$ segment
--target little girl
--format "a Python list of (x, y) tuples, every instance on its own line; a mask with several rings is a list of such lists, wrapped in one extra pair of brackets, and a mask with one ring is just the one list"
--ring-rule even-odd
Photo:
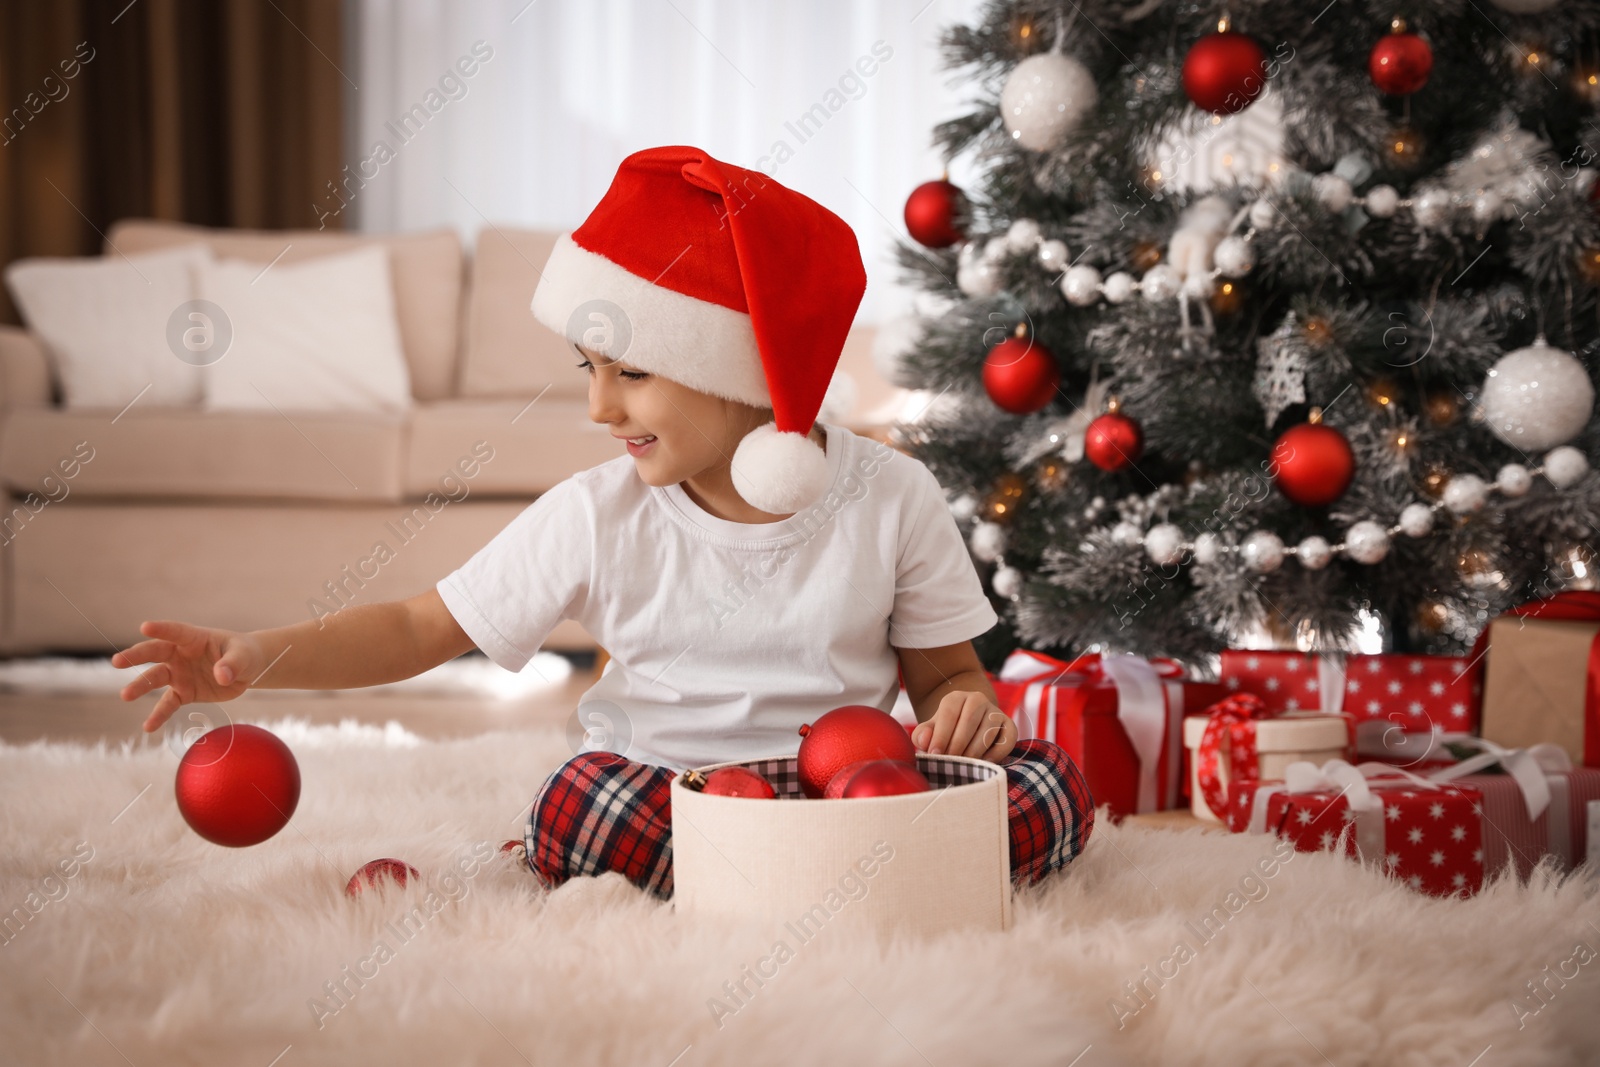
[(183, 702), (234, 697), (249, 685), (333, 688), (411, 677), (475, 646), (506, 670), (520, 671), (561, 619), (576, 619), (611, 656), (578, 708), (579, 722), (604, 725), (542, 783), (525, 824), (526, 861), (545, 887), (613, 869), (660, 898), (672, 896), (670, 781), (689, 766), (796, 753), (799, 726), (842, 704), (893, 707), (902, 678), (919, 724), (911, 738), (919, 750), (989, 759), (1005, 768), (1009, 784), (1012, 881), (1023, 886), (1067, 865), (1085, 846), (1094, 822), (1093, 800), (1080, 770), (1059, 746), (1041, 739), (1018, 740), (970, 644), (997, 622), (936, 479), (920, 461), (816, 418), (866, 284), (855, 235), (837, 215), (764, 175), (721, 162), (695, 147), (665, 146), (627, 156), (604, 197), (580, 228), (559, 237), (531, 300), (534, 317), (567, 338), (589, 383), (589, 417), (625, 442), (628, 454), (572, 476), (543, 493), (485, 546), (428, 592), (406, 601), (352, 607), (324, 621), (241, 635), (157, 621), (140, 628), (152, 638), (112, 657), (114, 665), (159, 664), (124, 690), (124, 700), (168, 684), (145, 728), (154, 729)]

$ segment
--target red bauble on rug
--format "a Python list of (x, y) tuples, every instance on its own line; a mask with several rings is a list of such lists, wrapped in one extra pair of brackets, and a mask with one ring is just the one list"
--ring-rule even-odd
[(1113, 398), (1110, 402), (1108, 412), (1095, 418), (1085, 430), (1084, 454), (1096, 467), (1108, 472), (1115, 472), (1130, 466), (1141, 457), (1143, 445), (1142, 429), (1136, 421), (1121, 413), (1119, 403)]
[(1184, 91), (1197, 107), (1214, 114), (1231, 114), (1242, 110), (1254, 101), (1266, 85), (1266, 57), (1259, 44), (1248, 35), (1226, 29), (1203, 36), (1191, 47), (1184, 60), (1181, 77)]
[(844, 767), (863, 760), (890, 759), (915, 766), (915, 747), (904, 725), (885, 712), (875, 707), (862, 705), (847, 705), (825, 713), (812, 724), (801, 725), (799, 732), (803, 738), (798, 751), (798, 775), (802, 789), (807, 797), (815, 799), (823, 796), (829, 781)]
[[(410, 877), (420, 879), (420, 874), (417, 869), (400, 860), (392, 858), (382, 858), (365, 863), (348, 881), (345, 888), (346, 896), (358, 897), (365, 888), (381, 888), (391, 882), (404, 889)], [(514, 841), (507, 844), (520, 844)]]
[(1026, 325), (1019, 324), (1014, 335), (995, 345), (987, 355), (983, 369), (983, 384), (991, 400), (1000, 408), (1013, 414), (1029, 414), (1040, 410), (1049, 404), (1056, 394), (1060, 376), (1058, 364), (1052, 353), (1027, 334)]
[(897, 760), (877, 759), (860, 761), (842, 768), (829, 782), (824, 793), (824, 799), (878, 797), (928, 791), (932, 788), (926, 777), (913, 765)]
[(1427, 82), (1433, 63), (1433, 53), (1428, 43), (1416, 34), (1406, 31), (1404, 20), (1396, 19), (1393, 24), (1393, 31), (1377, 41), (1369, 57), (1369, 74), (1375, 86), (1382, 92), (1392, 95), (1407, 95), (1419, 91)]
[(965, 195), (961, 189), (946, 179), (925, 182), (912, 191), (905, 204), (904, 219), (908, 231), (915, 240), (929, 248), (944, 248), (962, 240), (969, 207)]
[(1322, 507), (1337, 501), (1349, 487), (1355, 472), (1355, 459), (1349, 442), (1339, 430), (1320, 422), (1319, 413), (1314, 411), (1312, 421), (1291, 428), (1279, 437), (1272, 451), (1271, 461), (1277, 486), (1289, 500), (1304, 507)]
[(176, 774), (175, 791), (179, 812), (194, 831), (210, 842), (229, 847), (245, 847), (265, 841), (285, 826), (297, 807), (301, 786), (297, 763), (287, 744), (270, 732), (253, 724), (223, 725), (204, 734), (183, 754)]

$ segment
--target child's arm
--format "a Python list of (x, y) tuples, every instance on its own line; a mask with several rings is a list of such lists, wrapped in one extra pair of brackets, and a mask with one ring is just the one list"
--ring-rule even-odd
[(912, 735), (915, 746), (926, 752), (964, 755), (998, 762), (1015, 746), (1016, 732), (1008, 717), (998, 708), (996, 695), (969, 640), (957, 644), (932, 648), (896, 648), (906, 689), (919, 724)]
[(149, 638), (113, 655), (112, 664), (120, 668), (146, 662), (156, 664), (120, 692), (125, 702), (163, 686), (167, 688), (143, 725), (146, 732), (155, 730), (185, 703), (229, 701), (250, 688), (340, 689), (366, 687), (409, 678), (470, 650), (474, 645), (445, 606), (436, 589), (405, 600), (351, 606), (333, 615), (278, 628), (240, 633), (167, 620), (142, 622), (140, 631)]

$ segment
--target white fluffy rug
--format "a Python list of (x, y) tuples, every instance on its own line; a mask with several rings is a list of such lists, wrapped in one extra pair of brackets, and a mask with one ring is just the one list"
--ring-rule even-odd
[[(1296, 854), (1267, 879), (1256, 864), (1273, 853), (1273, 839), (1114, 826), (1102, 815), (1087, 850), (1066, 873), (1018, 896), (1014, 929), (878, 946), (816, 936), (739, 1004), (723, 989), (773, 950), (769, 937), (750, 929), (683, 920), (612, 873), (546, 893), (512, 857), (489, 849), (520, 835), (521, 816), (544, 776), (570, 754), (557, 731), (427, 743), (401, 729), (278, 723), (300, 762), (304, 792), (291, 825), (265, 844), (240, 851), (208, 845), (182, 823), (171, 792), (177, 756), (159, 743), (108, 749), (54, 744), (0, 747), (0, 905), (10, 914), (0, 964), (0, 1060), (28, 1064), (465, 1064), (792, 1065), (1139, 1064), (1538, 1065), (1600, 1063), (1600, 889), (1582, 876), (1525, 887), (1502, 880), (1469, 901), (1431, 900), (1331, 854)], [(349, 901), (341, 888), (360, 863), (387, 855), (411, 861), (433, 884)], [(1209, 942), (1193, 932), (1216, 909)], [(345, 983), (344, 1003), (329, 997), (327, 982)]]

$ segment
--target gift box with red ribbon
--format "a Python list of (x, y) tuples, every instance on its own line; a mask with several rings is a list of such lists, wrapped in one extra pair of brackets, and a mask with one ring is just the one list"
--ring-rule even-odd
[[(1229, 787), (1228, 823), (1236, 832), (1272, 832), (1294, 842), (1299, 851), (1332, 850), (1343, 840), (1343, 852), (1371, 862), (1422, 892), (1441, 896), (1468, 894), (1480, 889), (1485, 878), (1510, 866), (1522, 880), (1543, 857), (1552, 855), (1555, 869), (1562, 872), (1584, 862), (1588, 851), (1587, 815), (1592, 802), (1600, 799), (1600, 770), (1572, 767), (1561, 748), (1547, 744), (1513, 750), (1480, 741), (1484, 753), (1422, 776), (1388, 764), (1328, 761), (1320, 767), (1308, 762), (1291, 764), (1282, 783), (1235, 779)], [(1487, 773), (1498, 765), (1504, 773)]]
[(1205, 713), (1184, 719), (1185, 746), (1190, 755), (1191, 810), (1196, 817), (1211, 822), (1224, 822), (1228, 804), (1228, 784), (1232, 779), (1279, 780), (1290, 762), (1305, 761), (1320, 764), (1329, 759), (1354, 758), (1353, 725), (1350, 716), (1293, 711), (1273, 712), (1254, 694), (1237, 693), (1206, 709)]
[(1182, 667), (1171, 660), (1122, 655), (1089, 654), (1067, 662), (1036, 652), (1018, 650), (1009, 656), (998, 675), (989, 675), (1001, 708), (1017, 723), (1019, 738), (1042, 737), (1062, 746), (1081, 767), (1097, 806), (1107, 804), (1114, 821), (1132, 813), (1165, 810), (1183, 806), (1183, 751), (1181, 723), (1185, 712), (1201, 710), (1222, 696), (1219, 684), (1185, 679)]
[(1328, 714), (1350, 714), (1356, 725), (1355, 743), (1358, 756), (1414, 767), (1447, 761), (1442, 743), (1476, 735), (1482, 694), (1481, 661), (1472, 657), (1396, 654), (1346, 656), (1338, 653), (1315, 654), (1275, 650), (1226, 650), (1221, 654), (1220, 677), (1229, 692), (1250, 692), (1260, 697), (1271, 711), (1318, 710)]
[(1547, 742), (1559, 745), (1574, 763), (1600, 768), (1600, 592), (1570, 591), (1520, 606), (1494, 620), (1480, 636), (1473, 652), (1482, 655), (1485, 667), (1481, 733), (1484, 738), (1505, 746), (1518, 747)]

